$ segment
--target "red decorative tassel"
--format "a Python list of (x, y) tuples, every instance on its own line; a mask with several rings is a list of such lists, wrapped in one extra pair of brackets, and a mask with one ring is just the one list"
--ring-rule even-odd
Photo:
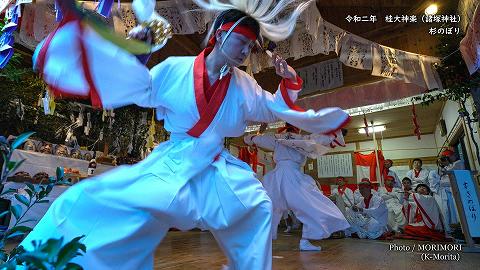
[(420, 127), (417, 121), (417, 117), (415, 108), (415, 104), (412, 104), (412, 118), (414, 126), (414, 135), (416, 135), (418, 140), (421, 140), (421, 136)]
[(366, 136), (369, 136), (368, 125), (367, 118), (366, 120), (366, 116), (364, 113), (363, 117), (364, 115), (363, 119), (364, 121), (365, 129), (364, 127), (366, 134)]

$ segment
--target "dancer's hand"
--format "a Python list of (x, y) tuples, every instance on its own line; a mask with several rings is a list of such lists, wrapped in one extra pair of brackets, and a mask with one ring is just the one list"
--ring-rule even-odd
[(153, 44), (153, 36), (151, 31), (150, 28), (146, 28), (139, 25), (138, 25), (130, 31), (127, 37), (127, 39), (134, 39), (145, 42), (149, 44)]
[(276, 74), (282, 77), (283, 78), (295, 81), (297, 75), (294, 69), (286, 63), (286, 61), (276, 53), (275, 52), (272, 56), (273, 65), (274, 65), (276, 72)]

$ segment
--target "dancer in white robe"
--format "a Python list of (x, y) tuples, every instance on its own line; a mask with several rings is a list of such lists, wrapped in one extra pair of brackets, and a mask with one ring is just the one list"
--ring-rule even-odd
[(412, 183), (412, 189), (415, 189), (418, 184), (424, 184), (428, 185), (428, 181), (429, 171), (425, 169), (422, 168), (422, 164), (423, 164), (422, 160), (418, 158), (417, 158), (413, 160), (413, 169), (408, 171), (406, 175), (411, 181)]
[[(343, 215), (331, 200), (324, 196), (319, 190), (314, 179), (300, 171), (300, 167), (305, 163), (307, 156), (314, 157), (325, 153), (334, 141), (341, 143), (339, 138), (343, 138), (341, 132), (331, 135), (320, 136), (316, 135), (303, 135), (297, 134), (294, 127), (287, 126), (287, 132), (283, 133), (260, 135), (249, 135), (244, 137), (245, 143), (274, 151), (275, 168), (264, 176), (263, 184), (273, 204), (272, 237), (276, 239), (278, 225), (284, 211), (292, 210), (296, 217), (303, 223), (302, 236), (299, 245), (300, 250), (318, 251), (322, 249), (311, 244), (308, 239), (317, 240), (328, 238), (333, 232), (345, 229), (349, 226)], [(307, 147), (308, 144), (315, 147)], [(324, 146), (317, 146), (319, 143)]]
[(447, 173), (450, 170), (464, 170), (465, 167), (462, 161), (457, 159), (455, 152), (449, 149), (447, 149), (441, 153), (438, 163), (438, 170), (431, 172), (429, 176), (429, 186), (433, 193), (434, 198), (437, 202), (441, 212), (446, 232), (451, 232), (450, 224), (455, 224), (459, 222), (455, 203), (449, 177)]
[(385, 179), (385, 187), (380, 187), (378, 193), (382, 198), (385, 202), (388, 210), (388, 227), (390, 231), (394, 231), (396, 233), (400, 233), (400, 229), (405, 225), (406, 219), (402, 211), (403, 203), (403, 193), (401, 188), (394, 187), (395, 179), (393, 176), (387, 176)]
[(379, 195), (372, 192), (372, 183), (367, 179), (363, 179), (359, 184), (359, 189), (362, 196), (361, 200), (356, 205), (351, 208), (347, 208), (347, 219), (351, 226), (346, 232), (346, 236), (350, 236), (353, 232), (357, 234), (359, 238), (377, 239), (387, 231), (388, 211), (384, 200)]
[[(260, 182), (247, 164), (232, 156), (223, 146), (224, 137), (242, 137), (248, 121), (275, 122), (282, 118), (310, 132), (328, 134), (341, 128), (349, 119), (348, 114), (338, 108), (327, 108), (316, 112), (312, 110), (304, 111), (293, 104), (303, 83), (286, 61), (274, 55), (272, 60), (276, 71), (283, 78), (277, 93), (273, 94), (263, 90), (249, 75), (237, 68), (248, 56), (259, 34), (280, 31), (268, 36), (279, 40), (293, 31), (296, 18), (307, 5), (302, 4), (296, 7), (292, 16), (277, 26), (264, 22), (259, 26), (262, 16), (273, 18), (284, 8), (263, 9), (252, 15), (251, 11), (275, 1), (262, 1), (260, 6), (256, 1), (246, 1), (237, 9), (217, 8), (222, 11), (213, 24), (213, 35), (208, 47), (198, 57), (170, 57), (150, 70), (141, 63), (127, 49), (117, 46), (114, 40), (107, 40), (81, 18), (71, 1), (58, 1), (65, 17), (58, 29), (38, 46), (33, 64), (56, 94), (90, 97), (95, 105), (111, 108), (132, 104), (156, 109), (157, 119), (164, 119), (166, 128), (171, 134), (170, 140), (161, 144), (143, 161), (132, 166), (122, 166), (72, 186), (54, 202), (40, 222), (21, 244), (28, 250), (32, 250), (32, 241), (63, 237), (67, 241), (82, 235), (88, 252), (73, 260), (87, 269), (152, 269), (154, 251), (171, 226), (185, 231), (197, 227), (210, 229), (228, 259), (230, 269), (271, 269), (272, 258), (271, 241), (272, 204)], [(152, 18), (155, 2), (148, 0), (148, 5), (142, 5), (142, 1), (134, 0), (134, 7), (143, 7), (141, 18)]]

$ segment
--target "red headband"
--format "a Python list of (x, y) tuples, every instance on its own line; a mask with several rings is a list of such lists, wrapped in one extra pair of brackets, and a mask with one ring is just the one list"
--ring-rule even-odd
[[(253, 41), (257, 40), (257, 36), (249, 27), (241, 25), (236, 25), (232, 32), (234, 32), (240, 34)], [(234, 22), (229, 22), (224, 24), (216, 31), (220, 30), (225, 31), (229, 31), (231, 27), (236, 23)], [(215, 33), (210, 39), (208, 43), (209, 48), (210, 47), (214, 47), (214, 46), (216, 42)]]
[(446, 149), (448, 150), (444, 150), (441, 154), (441, 156), (446, 157), (451, 156), (449, 155), (453, 155), (455, 154), (452, 150)]

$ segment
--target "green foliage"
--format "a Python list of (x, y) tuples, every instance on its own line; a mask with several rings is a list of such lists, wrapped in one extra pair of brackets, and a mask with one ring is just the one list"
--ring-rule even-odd
[[(440, 43), (437, 48), (439, 55), (443, 56), (441, 65), (436, 68), (443, 84), (444, 90), (437, 94), (427, 93), (419, 97), (413, 98), (415, 100), (421, 101), (423, 105), (427, 106), (436, 101), (440, 100), (444, 101), (449, 100), (458, 102), (460, 107), (459, 111), (459, 115), (467, 125), (469, 133), (475, 133), (471, 123), (479, 121), (480, 109), (480, 101), (477, 93), (480, 88), (480, 76), (479, 72), (470, 75), (464, 61), (458, 48), (463, 35), (440, 35)], [(470, 97), (473, 97), (474, 103), (474, 111), (472, 117), (466, 109), (465, 104)], [(472, 135), (476, 155), (480, 157), (480, 150), (478, 144)], [(455, 25), (447, 24), (446, 27), (455, 27)]]
[[(0, 218), (10, 214), (16, 219), (14, 225), (0, 236), (0, 269), (15, 269), (17, 265), (23, 265), (30, 269), (82, 269), (80, 266), (70, 262), (73, 258), (83, 254), (78, 251), (86, 252), (86, 246), (79, 242), (82, 237), (78, 237), (63, 245), (63, 238), (57, 239), (49, 239), (44, 243), (34, 243), (34, 249), (31, 251), (27, 251), (20, 246), (14, 249), (9, 253), (5, 250), (6, 241), (10, 240), (14, 238), (21, 237), (30, 232), (33, 228), (21, 225), (32, 220), (23, 220), (27, 212), (35, 205), (41, 203), (48, 203), (48, 196), (55, 185), (65, 184), (70, 185), (70, 182), (64, 179), (63, 168), (57, 168), (56, 177), (50, 177), (48, 183), (36, 186), (30, 183), (26, 183), (25, 191), (26, 195), (17, 193), (16, 189), (9, 189), (3, 192), (3, 185), (1, 185), (2, 192), (0, 195), (12, 194), (20, 204), (10, 206), (10, 210), (0, 213)], [(6, 179), (15, 169), (19, 167), (24, 160), (18, 162), (14, 162), (10, 160), (12, 154), (14, 150), (25, 142), (35, 132), (28, 132), (20, 135), (11, 143), (7, 142), (5, 138), (0, 137), (0, 149), (4, 163), (1, 179), (3, 183)], [(21, 208), (23, 204), (25, 211)]]
[(82, 255), (86, 252), (86, 248), (84, 244), (80, 243), (80, 240), (85, 236), (81, 236), (73, 239), (69, 242), (63, 245), (64, 241), (63, 237), (59, 239), (50, 239), (45, 242), (33, 242), (33, 251), (27, 251), (21, 246), (20, 246), (13, 250), (9, 259), (2, 265), (0, 267), (7, 269), (15, 269), (16, 265), (23, 265), (27, 267), (27, 269), (37, 269), (48, 270), (53, 269), (57, 270), (70, 269), (83, 269), (80, 265), (69, 262), (74, 258)]
[(34, 134), (34, 132), (29, 132), (19, 135), (10, 145), (3, 136), (0, 142), (0, 151), (2, 154), (3, 168), (0, 174), (0, 184), (6, 181), (7, 177), (17, 169), (25, 160), (21, 160), (16, 162), (10, 160), (14, 150), (19, 146), (25, 142), (30, 136)]
[[(458, 48), (463, 35), (441, 35), (439, 39), (439, 44), (437, 47), (438, 54), (443, 57), (441, 65), (437, 66), (436, 69), (442, 82), (444, 90), (437, 94), (427, 93), (420, 97), (414, 98), (414, 100), (422, 101), (422, 105), (428, 105), (438, 100), (450, 100), (464, 103), (471, 95), (471, 90), (480, 87), (480, 75), (477, 73), (470, 75)], [(457, 27), (454, 25), (447, 24), (441, 27)]]

